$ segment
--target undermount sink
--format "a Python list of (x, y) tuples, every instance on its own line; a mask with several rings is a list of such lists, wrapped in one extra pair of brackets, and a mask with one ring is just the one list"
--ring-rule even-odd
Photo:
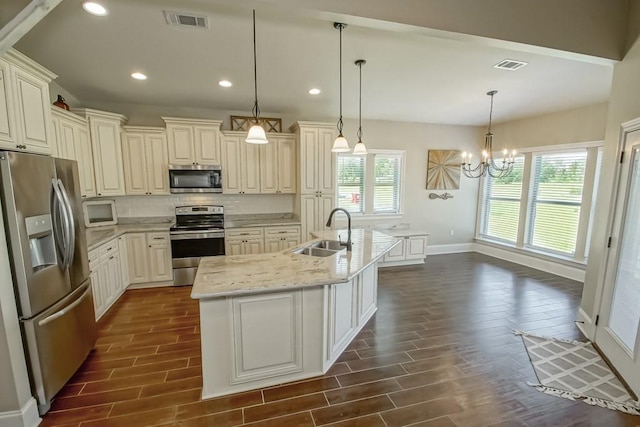
[(317, 257), (326, 257), (331, 256), (346, 249), (345, 246), (341, 245), (339, 241), (329, 240), (321, 240), (312, 243), (305, 247), (300, 248), (293, 250), (294, 253), (299, 254)]

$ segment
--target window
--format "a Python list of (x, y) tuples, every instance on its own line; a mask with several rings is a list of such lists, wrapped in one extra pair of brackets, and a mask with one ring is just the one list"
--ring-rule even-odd
[(499, 244), (504, 243), (519, 249), (535, 251), (550, 256), (573, 260), (584, 263), (589, 249), (595, 194), (601, 162), (601, 148), (595, 144), (576, 145), (570, 149), (563, 151), (533, 150), (522, 154), (516, 160), (513, 172), (506, 178), (484, 178), (480, 205), (477, 238), (489, 240)]
[(402, 210), (402, 188), (404, 151), (370, 150), (367, 155), (361, 156), (350, 154), (338, 154), (337, 161), (337, 206), (346, 209), (351, 213), (370, 214), (400, 214)]
[(524, 157), (520, 156), (515, 158), (514, 169), (507, 177), (501, 178), (492, 178), (488, 175), (485, 180), (483, 203), (484, 202), (480, 234), (483, 236), (515, 244), (517, 239), (519, 220), (519, 214), (522, 190)]
[(558, 252), (568, 255), (575, 254), (581, 207), (587, 152), (553, 154), (534, 156), (533, 163), (532, 188), (529, 211), (530, 219), (526, 244), (533, 248)]

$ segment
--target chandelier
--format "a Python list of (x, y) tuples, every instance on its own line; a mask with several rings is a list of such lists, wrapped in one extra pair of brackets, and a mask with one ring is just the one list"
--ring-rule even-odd
[(498, 90), (493, 90), (486, 93), (491, 97), (491, 104), (488, 130), (485, 136), (484, 148), (481, 154), (482, 158), (477, 166), (474, 169), (471, 164), (472, 158), (472, 153), (462, 152), (462, 170), (465, 176), (472, 178), (479, 178), (488, 174), (490, 176), (494, 178), (500, 178), (505, 177), (511, 173), (513, 169), (516, 150), (509, 151), (505, 148), (502, 153), (502, 160), (494, 160), (492, 142), (493, 134), (491, 131), (493, 103), (493, 98)]

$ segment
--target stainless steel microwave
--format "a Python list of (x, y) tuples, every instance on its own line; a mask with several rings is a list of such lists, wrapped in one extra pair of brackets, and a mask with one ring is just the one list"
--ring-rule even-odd
[(222, 175), (221, 166), (215, 165), (169, 165), (169, 180), (171, 193), (222, 193)]

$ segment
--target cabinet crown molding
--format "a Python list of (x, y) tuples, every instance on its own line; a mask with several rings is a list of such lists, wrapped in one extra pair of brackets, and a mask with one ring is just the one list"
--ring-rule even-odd
[(88, 119), (93, 118), (100, 118), (114, 120), (118, 120), (122, 125), (128, 121), (127, 117), (121, 114), (86, 108), (74, 108), (70, 111)]
[(79, 115), (63, 109), (52, 105), (51, 108), (52, 115), (56, 118), (62, 118), (73, 121), (80, 125), (85, 126), (87, 125), (87, 119)]
[(58, 77), (56, 74), (39, 64), (20, 52), (12, 48), (11, 48), (2, 56), (10, 62), (23, 68), (49, 83)]
[[(222, 131), (223, 136), (237, 137), (238, 136), (245, 136), (247, 135), (247, 131), (232, 131), (228, 130), (226, 131)], [(295, 138), (295, 134), (294, 133), (274, 132), (267, 132), (266, 135), (273, 137), (288, 137)]]
[(124, 125), (126, 126), (122, 126), (122, 128), (125, 132), (134, 133), (164, 133), (166, 128), (162, 127), (138, 126), (130, 125)]
[(306, 121), (299, 121), (292, 124), (289, 128), (290, 133), (295, 133), (298, 129), (302, 127), (331, 128), (335, 128), (335, 124), (333, 123), (318, 122)]
[(211, 126), (218, 127), (218, 131), (222, 124), (222, 120), (202, 119), (189, 118), (167, 117), (161, 117), (166, 124), (173, 123), (171, 124), (194, 125), (206, 125)]

